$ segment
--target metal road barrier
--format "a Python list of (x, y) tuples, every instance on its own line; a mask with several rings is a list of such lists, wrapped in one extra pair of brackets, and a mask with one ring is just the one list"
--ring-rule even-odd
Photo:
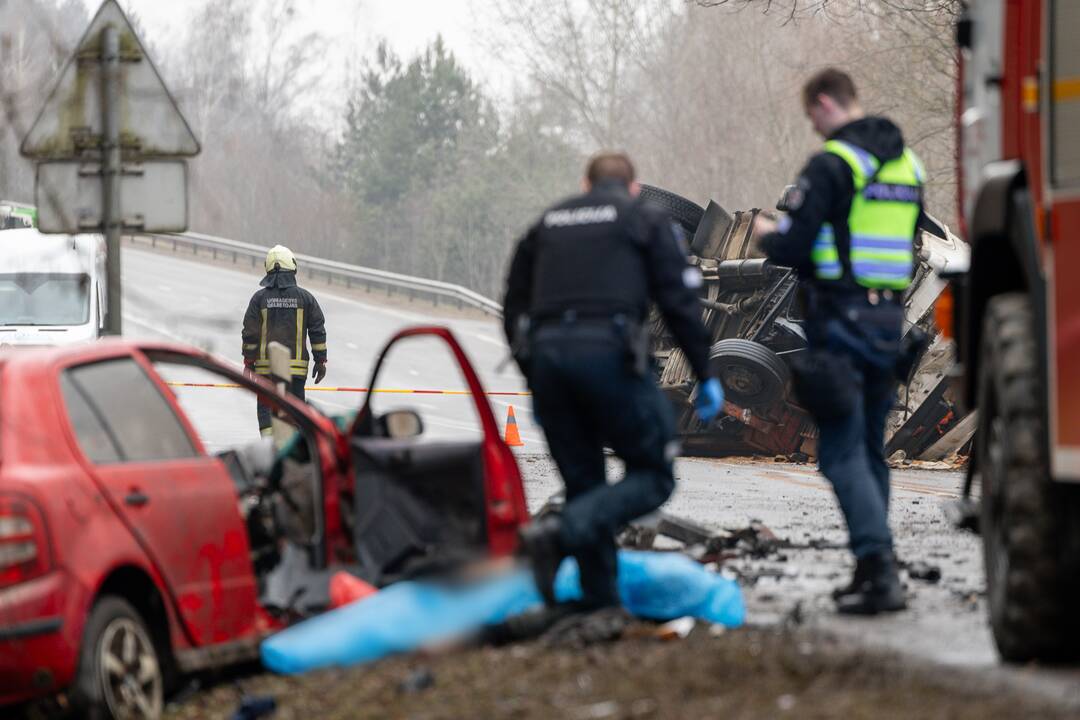
[[(327, 284), (339, 284), (348, 287), (359, 286), (383, 291), (389, 296), (396, 294), (404, 296), (411, 300), (422, 299), (430, 301), (436, 306), (442, 304), (459, 308), (472, 307), (495, 317), (502, 318), (502, 306), (493, 300), (459, 285), (323, 259), (297, 253), (300, 271), (312, 278), (325, 277)], [(234, 264), (250, 261), (252, 267), (261, 267), (269, 247), (262, 246), (196, 233), (189, 232), (180, 234), (145, 234), (131, 237), (133, 241), (146, 243), (153, 247), (171, 247), (174, 252), (189, 247), (193, 255), (208, 252), (214, 258), (231, 259)]]

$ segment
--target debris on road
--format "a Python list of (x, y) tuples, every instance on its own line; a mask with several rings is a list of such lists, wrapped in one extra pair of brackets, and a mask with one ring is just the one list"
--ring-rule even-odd
[(435, 686), (435, 676), (429, 667), (424, 666), (416, 669), (409, 673), (407, 677), (399, 684), (399, 690), (404, 694), (409, 694), (421, 692)]
[(942, 575), (941, 570), (938, 566), (927, 563), (923, 561), (915, 561), (913, 562), (899, 562), (900, 568), (906, 570), (909, 577), (914, 580), (919, 580), (931, 584), (937, 584), (941, 579)]
[(277, 705), (275, 698), (268, 696), (255, 696), (251, 697), (244, 697), (230, 720), (257, 720), (268, 717), (276, 711)]

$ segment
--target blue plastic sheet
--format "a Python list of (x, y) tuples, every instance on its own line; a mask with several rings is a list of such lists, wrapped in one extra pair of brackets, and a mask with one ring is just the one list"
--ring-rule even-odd
[[(402, 582), (389, 586), (373, 596), (303, 622), (274, 635), (262, 643), (261, 653), (264, 666), (278, 673), (295, 674), (326, 667), (356, 665), (458, 637), (542, 604), (529, 571), (520, 569), (464, 587), (448, 587), (426, 582)], [(661, 621), (689, 615), (729, 627), (741, 626), (745, 613), (742, 594), (736, 583), (711, 572), (681, 554), (621, 550), (619, 557), (619, 591), (626, 609), (637, 616)], [(571, 558), (561, 565), (555, 584), (557, 598), (561, 601), (577, 599), (581, 595), (577, 564)]]

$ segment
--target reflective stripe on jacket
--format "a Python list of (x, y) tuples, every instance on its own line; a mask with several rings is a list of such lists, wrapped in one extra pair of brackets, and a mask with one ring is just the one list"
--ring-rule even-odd
[[(918, 158), (906, 147), (901, 155), (882, 164), (873, 154), (853, 144), (839, 140), (830, 140), (825, 145), (825, 150), (843, 159), (851, 169), (855, 189), (847, 222), (850, 239), (849, 266), (853, 277), (859, 285), (869, 288), (903, 290), (910, 284), (914, 266), (914, 239), (920, 211), (924, 172)], [(831, 224), (824, 222), (815, 240), (811, 255), (816, 277), (821, 280), (840, 280), (845, 270), (835, 239), (835, 230)]]

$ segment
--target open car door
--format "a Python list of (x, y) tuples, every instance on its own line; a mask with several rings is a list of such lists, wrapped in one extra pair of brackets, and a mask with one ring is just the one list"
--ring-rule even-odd
[[(450, 330), (442, 327), (418, 327), (402, 331), (392, 338), (377, 360), (369, 386), (371, 390), (349, 433), (355, 475), (355, 536), (357, 562), (365, 580), (377, 585), (450, 568), (477, 558), (508, 555), (516, 549), (518, 528), (529, 520), (521, 478), (513, 453), (500, 436), (498, 426), (477, 374)], [(432, 355), (448, 350), (444, 372), (460, 371), (463, 390), (447, 393), (456, 397), (454, 406), (423, 403), (433, 427), (444, 431), (427, 433), (423, 416), (413, 408), (381, 409), (380, 398), (414, 397), (390, 393), (387, 379), (395, 374), (387, 360), (393, 350), (407, 344), (423, 351), (406, 355), (418, 368), (409, 368), (409, 375), (438, 377), (430, 365)], [(473, 415), (476, 425), (471, 432), (462, 432), (461, 414)], [(421, 397), (431, 400), (439, 393), (431, 391)]]

